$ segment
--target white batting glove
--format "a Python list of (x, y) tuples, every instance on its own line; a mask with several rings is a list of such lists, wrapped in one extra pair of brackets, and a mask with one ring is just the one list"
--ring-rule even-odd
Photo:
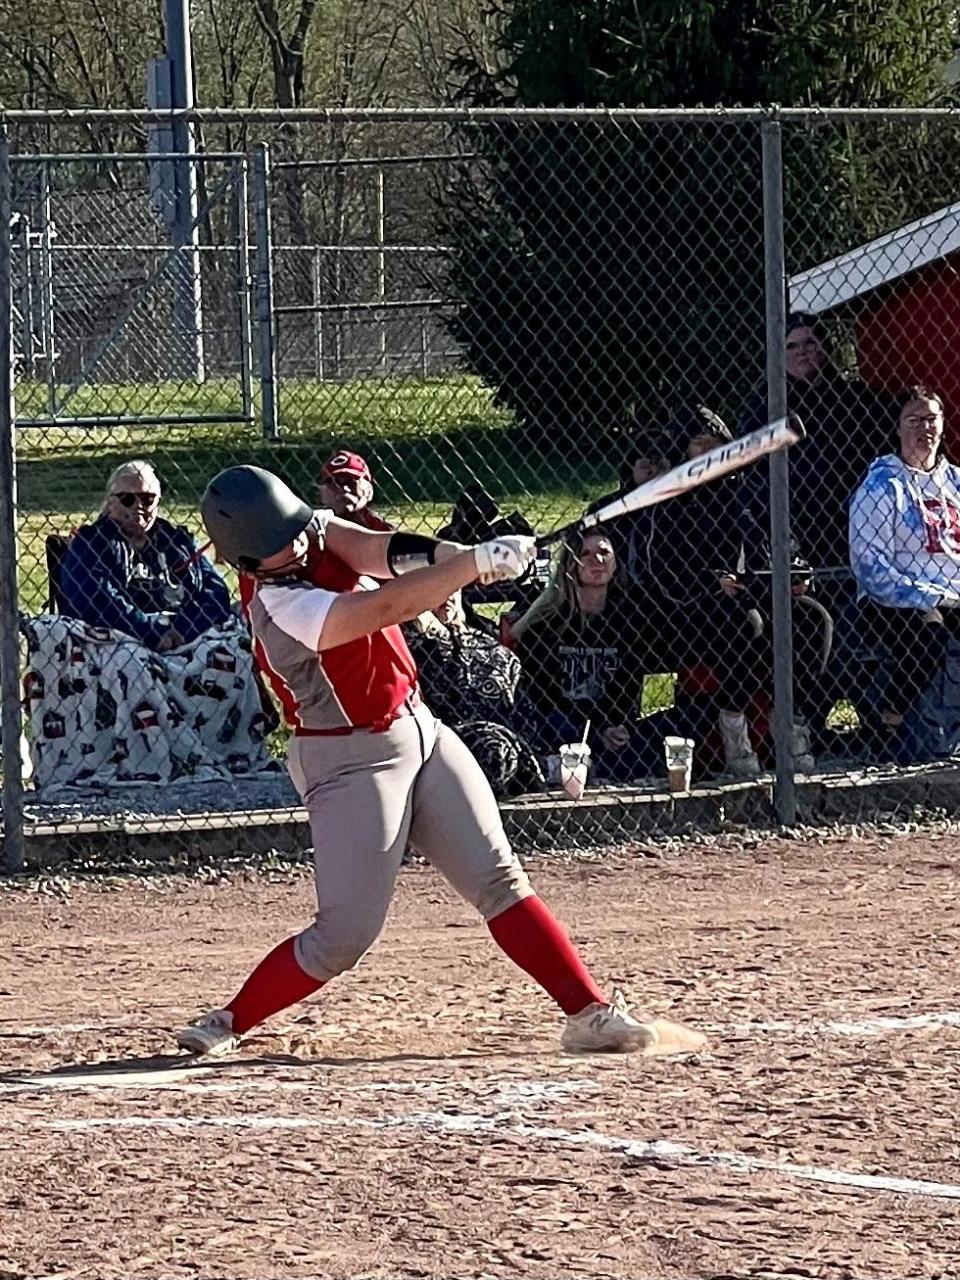
[(495, 582), (516, 579), (528, 569), (536, 557), (536, 538), (529, 536), (505, 536), (478, 545), (473, 549), (479, 582), (483, 585), (489, 585)]

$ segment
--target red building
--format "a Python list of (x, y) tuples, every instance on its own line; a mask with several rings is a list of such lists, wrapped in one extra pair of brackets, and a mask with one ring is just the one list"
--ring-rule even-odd
[(960, 204), (952, 205), (792, 278), (789, 282), (790, 309), (820, 315), (835, 313), (854, 323), (860, 374), (868, 384), (881, 391), (896, 392), (920, 381), (939, 391), (945, 402), (948, 434), (955, 446), (960, 442)]

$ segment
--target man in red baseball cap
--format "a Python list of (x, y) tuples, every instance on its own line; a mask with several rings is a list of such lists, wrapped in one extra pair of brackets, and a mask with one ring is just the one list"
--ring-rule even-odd
[(371, 530), (382, 531), (392, 530), (393, 526), (384, 520), (370, 507), (374, 492), (371, 471), (365, 459), (357, 453), (341, 450), (333, 455), (323, 467), (319, 487), (320, 507), (331, 510), (336, 516)]

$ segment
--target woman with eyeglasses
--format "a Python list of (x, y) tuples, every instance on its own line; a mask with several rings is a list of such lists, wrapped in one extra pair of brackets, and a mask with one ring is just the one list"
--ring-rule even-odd
[(876, 753), (880, 759), (906, 763), (902, 727), (907, 714), (943, 667), (950, 638), (960, 638), (960, 468), (943, 455), (944, 407), (940, 396), (928, 387), (914, 386), (903, 395), (897, 425), (899, 450), (876, 459), (852, 500), (849, 519), (850, 561), (859, 591), (862, 634), (879, 642), (890, 654), (892, 670), (876, 735)]
[(224, 581), (208, 559), (199, 552), (190, 532), (158, 516), (162, 489), (156, 472), (149, 462), (134, 459), (118, 466), (109, 477), (100, 518), (76, 532), (62, 563), (59, 595), (62, 613), (96, 626), (124, 632), (158, 653), (189, 644), (205, 631), (223, 624), (230, 615), (230, 598)]

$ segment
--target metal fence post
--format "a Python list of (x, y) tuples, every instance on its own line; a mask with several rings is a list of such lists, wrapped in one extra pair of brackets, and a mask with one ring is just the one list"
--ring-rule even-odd
[(312, 290), (312, 300), (314, 307), (318, 308), (314, 316), (314, 360), (315, 376), (319, 381), (323, 381), (325, 376), (324, 371), (323, 314), (319, 309), (322, 304), (323, 294), (323, 286), (320, 253), (320, 249), (314, 249), (311, 260)]
[(0, 132), (0, 698), (2, 702), (3, 796), (3, 845), (0, 854), (0, 869), (11, 873), (21, 869), (24, 862), (24, 797), (21, 751), (21, 700), (17, 554), (17, 511), (13, 374), (12, 246), (11, 241), (12, 183), (8, 141)]
[(235, 196), (237, 201), (237, 231), (238, 251), (237, 272), (239, 291), (241, 342), (240, 372), (242, 404), (244, 416), (252, 421), (253, 415), (253, 341), (250, 302), (251, 285), (249, 227), (249, 191), (247, 158), (243, 157), (237, 163), (237, 179)]
[(52, 417), (57, 413), (57, 363), (53, 256), (52, 245), (53, 229), (50, 168), (45, 161), (41, 169), (41, 209), (42, 213), (40, 246), (41, 324), (43, 354), (46, 361), (47, 387), (47, 412)]
[[(385, 183), (384, 170), (380, 167), (376, 172), (376, 233), (377, 255), (377, 300), (381, 303), (386, 302), (385, 208)], [(387, 372), (387, 324), (384, 311), (380, 310), (378, 320), (378, 342), (379, 346), (378, 373), (382, 377)]]
[[(774, 693), (773, 731), (776, 763), (775, 807), (780, 824), (788, 826), (795, 824), (797, 807), (793, 737), (793, 667), (789, 476), (789, 462), (787, 450), (770, 456), (771, 547)], [(787, 409), (787, 391), (785, 357), (786, 289), (783, 199), (782, 129), (780, 121), (768, 119), (761, 124), (763, 183), (767, 389), (769, 422), (785, 416)]]
[(256, 255), (256, 297), (259, 343), (262, 431), (266, 439), (275, 440), (279, 438), (276, 397), (277, 370), (273, 300), (271, 211), (270, 206), (270, 166), (269, 147), (265, 143), (256, 145), (253, 150), (252, 167), (255, 219)]

